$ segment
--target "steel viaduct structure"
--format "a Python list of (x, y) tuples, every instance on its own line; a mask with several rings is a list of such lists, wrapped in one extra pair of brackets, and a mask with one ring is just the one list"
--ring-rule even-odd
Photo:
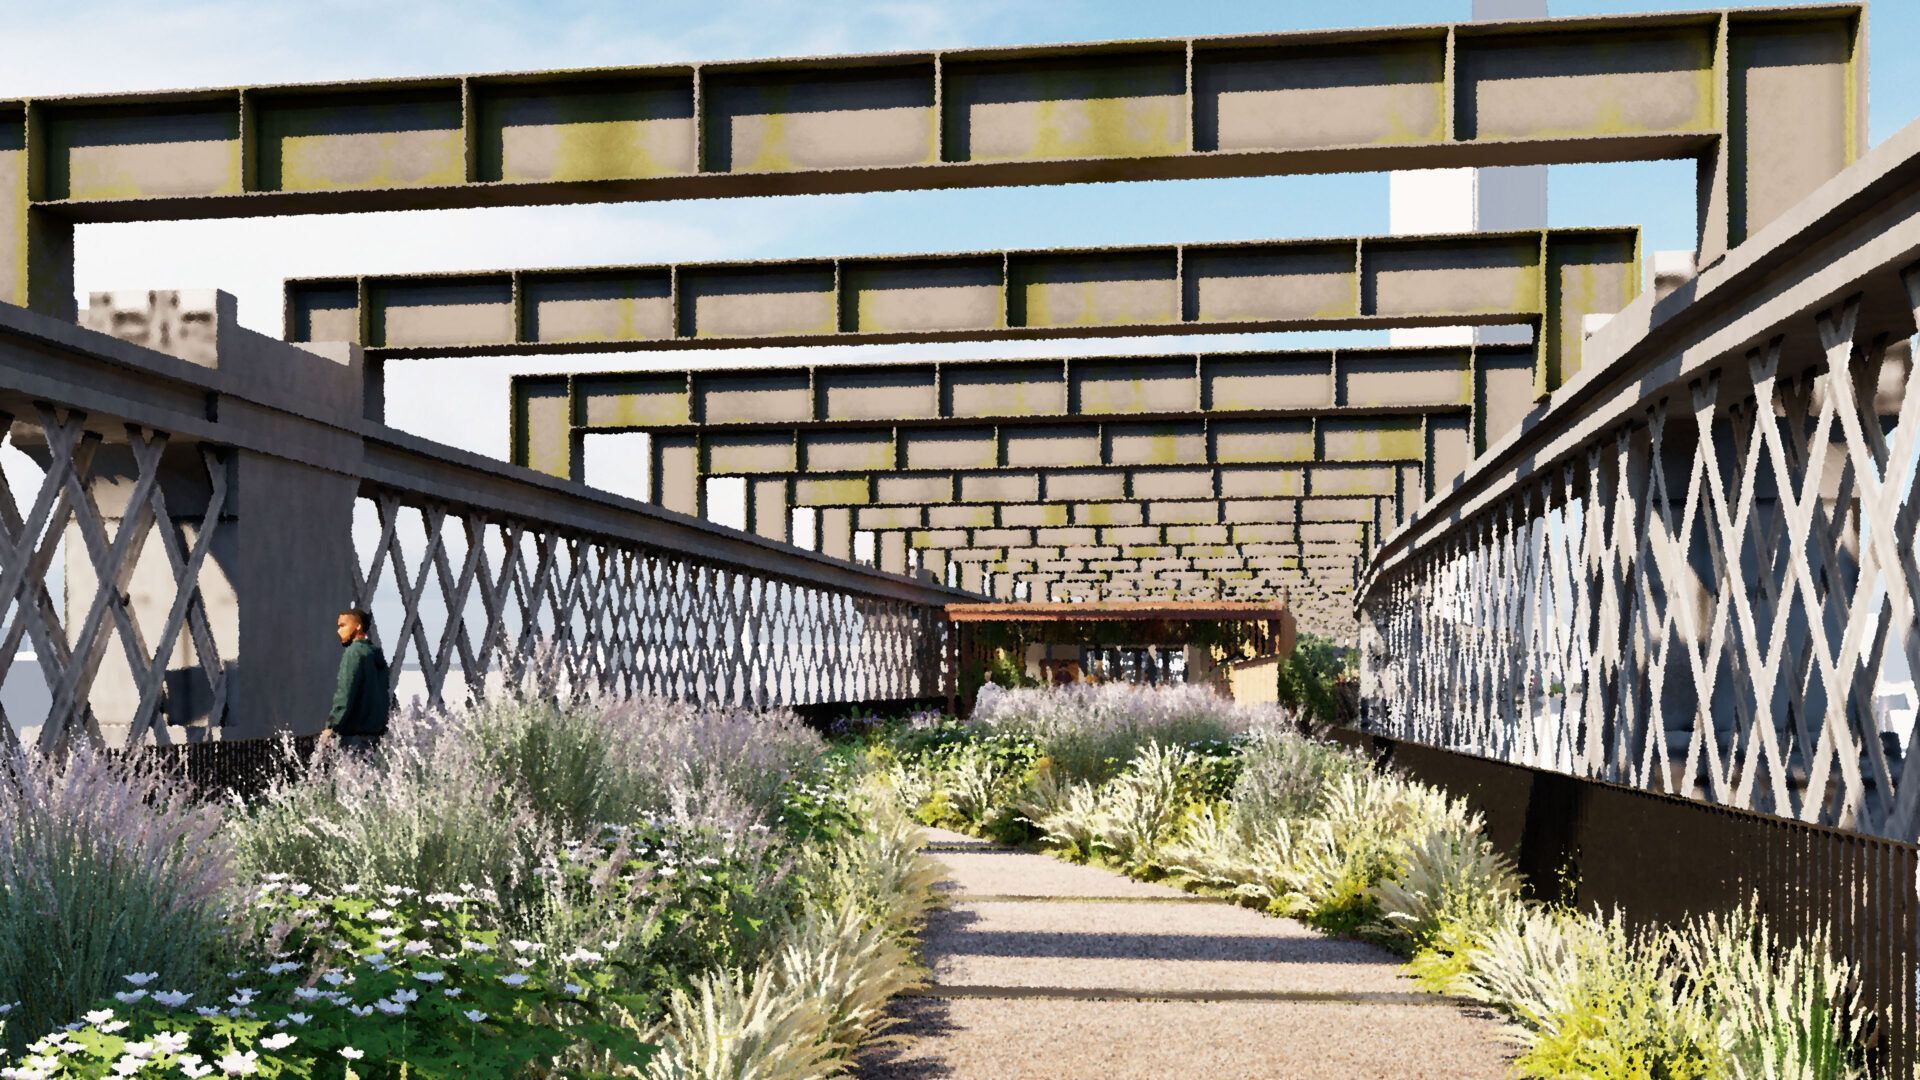
[[(435, 699), (486, 684), (517, 651), (544, 639), (575, 679), (708, 700), (799, 703), (933, 696), (943, 675), (943, 605), (961, 597), (1286, 596), (1320, 628), (1358, 635), (1368, 724), (1398, 737), (1904, 840), (1920, 838), (1920, 781), (1901, 776), (1910, 734), (1888, 730), (1872, 699), (1887, 654), (1920, 664), (1914, 477), (1920, 398), (1908, 379), (1920, 250), (1920, 129), (1866, 150), (1865, 5), (1840, 5), (43, 99), (0, 107), (0, 394), (13, 442), (48, 466), (42, 488), (0, 498), (1, 666), (29, 643), (53, 701), (33, 736), (50, 748), (86, 728), (129, 742), (242, 735), (302, 723), (273, 701), (324, 680), (287, 635), (350, 598), (390, 597), (383, 642)], [(162, 294), (134, 317), (73, 310), (72, 225), (84, 222), (1676, 158), (1696, 160), (1697, 268), (1647, 288), (1636, 228), (840, 257), (770, 262), (469, 271), (289, 281), (284, 342), (241, 331), (225, 298)], [(654, 354), (677, 349), (1496, 324), (1529, 326), (1533, 344), (679, 370)], [(489, 463), (385, 426), (384, 364), (585, 350), (632, 356), (630, 371), (515, 380), (512, 464)], [(580, 485), (587, 433), (647, 433), (647, 504)], [(741, 477), (752, 495), (746, 534), (699, 521), (709, 479)], [(789, 545), (796, 510), (812, 522), (819, 553)], [(857, 532), (873, 533), (877, 566), (847, 562)], [(357, 499), (379, 526), (365, 537), (346, 526)], [(66, 596), (46, 584), (64, 539)]]

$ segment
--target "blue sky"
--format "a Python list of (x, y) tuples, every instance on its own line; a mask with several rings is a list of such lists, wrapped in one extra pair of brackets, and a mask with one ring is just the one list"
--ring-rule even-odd
[[(566, 67), (1450, 21), (1470, 17), (1471, 0), (1347, 0), (1343, 3), (1098, 0), (924, 2), (920, 0), (704, 0), (700, 3), (305, 0), (174, 1), (16, 5), (0, 38), (0, 96)], [(80, 289), (219, 286), (240, 296), (242, 322), (277, 334), (280, 280), (289, 276), (523, 265), (564, 265), (1381, 233), (1387, 229), (1387, 177), (1369, 174), (569, 207), (93, 226), (79, 232)], [(640, 366), (646, 358), (428, 360), (391, 368), (390, 420), (420, 433), (498, 456), (505, 450), (505, 380), (509, 372)], [(1640, 224), (1648, 251), (1693, 246), (1693, 164), (1663, 162), (1552, 169), (1549, 223), (1556, 226)], [(1373, 343), (1373, 334), (1151, 340), (1141, 344), (1060, 342), (670, 354), (659, 363), (675, 366), (888, 358)], [(1920, 3), (1883, 0), (1871, 11), (1871, 133), (1876, 143), (1920, 114), (1920, 75), (1900, 60), (1920, 38)], [(1691, 7), (1638, 0), (1549, 0), (1555, 16)]]

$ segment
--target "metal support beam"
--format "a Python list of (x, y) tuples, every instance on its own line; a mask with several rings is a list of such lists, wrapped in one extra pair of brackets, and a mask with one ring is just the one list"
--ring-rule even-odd
[(1865, 148), (1864, 4), (1147, 41), (73, 97), (0, 103), (0, 185), (13, 193), (0, 209), (0, 298), (65, 314), (71, 303), (71, 222), (513, 205), (1680, 158), (1699, 159), (1700, 249), (1710, 262), (1853, 161)]
[(1009, 463), (1079, 447), (1086, 464), (1160, 464), (1232, 459), (1247, 447), (1271, 441), (1304, 448), (1329, 439), (1337, 456), (1363, 445), (1408, 441), (1409, 424), (1422, 430), (1435, 475), (1444, 480), (1514, 427), (1533, 405), (1533, 353), (1525, 345), (1131, 356), (514, 376), (512, 390), (512, 460), (550, 474), (581, 479), (580, 440), (587, 433), (645, 432), (685, 470), (688, 441), (721, 432), (728, 457), (745, 454), (755, 432), (775, 456), (798, 455), (807, 469), (945, 458), (965, 445)]
[(1621, 310), (1641, 289), (1639, 230), (1631, 227), (1426, 236), (1010, 251), (740, 263), (660, 265), (290, 280), (286, 285), (285, 334), (292, 341), (351, 340), (376, 359), (808, 345), (1097, 337), (1425, 326), (1529, 324), (1535, 327), (1534, 385), (1540, 395), (1577, 370), (1584, 318)]

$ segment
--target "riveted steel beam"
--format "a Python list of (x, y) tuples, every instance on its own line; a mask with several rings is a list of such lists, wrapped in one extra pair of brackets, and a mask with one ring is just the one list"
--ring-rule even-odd
[(1816, 6), (764, 61), (100, 95), (0, 103), (0, 187), (13, 192), (0, 216), (0, 298), (70, 316), (72, 222), (260, 215), (1677, 158), (1699, 159), (1700, 249), (1711, 262), (1863, 153), (1867, 128), (1863, 3)]
[(1535, 327), (1534, 384), (1543, 394), (1577, 369), (1584, 317), (1616, 312), (1640, 292), (1638, 228), (1598, 228), (1423, 236), (981, 252), (831, 259), (299, 279), (286, 283), (285, 334), (293, 341), (345, 340), (362, 344), (377, 361), (409, 357), (1116, 336), (1527, 323)]
[[(1462, 449), (1476, 455), (1513, 428), (1532, 405), (1532, 352), (1527, 346), (1480, 346), (1225, 353), (623, 372), (517, 376), (512, 379), (512, 458), (541, 472), (580, 477), (583, 435), (635, 431), (683, 440), (687, 434), (789, 431), (821, 461), (862, 448), (893, 463), (903, 451), (973, 428), (993, 430), (993, 440), (1033, 441), (1047, 425), (1076, 417), (1098, 421), (1104, 456), (1138, 464), (1202, 459), (1205, 443), (1224, 431), (1231, 449), (1235, 422), (1326, 420), (1328, 432), (1338, 432), (1357, 419), (1380, 418), (1389, 426), (1423, 414), (1434, 418), (1440, 476), (1459, 471), (1450, 456)], [(869, 444), (881, 430), (889, 432), (893, 453)]]
[[(1048, 515), (1032, 524), (1129, 525), (1274, 519), (1268, 513), (1292, 513), (1300, 500), (1307, 497), (1391, 499), (1396, 507), (1425, 500), (1422, 460), (1383, 458), (1369, 461), (1235, 466), (1178, 465), (1123, 469), (1087, 468), (970, 470), (804, 475), (779, 470), (746, 475), (756, 498), (785, 506), (858, 508), (866, 520), (878, 522), (908, 508), (954, 505), (956, 518), (967, 505), (1050, 504), (1049, 510), (1019, 513)], [(716, 474), (676, 475), (655, 467), (654, 503), (685, 513), (704, 512), (705, 482)], [(655, 443), (655, 459), (674, 449)]]

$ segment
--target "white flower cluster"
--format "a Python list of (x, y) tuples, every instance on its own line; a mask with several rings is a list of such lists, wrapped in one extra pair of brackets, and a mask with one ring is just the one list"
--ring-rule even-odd
[[(180, 1075), (192, 1080), (215, 1075), (248, 1077), (261, 1071), (260, 1051), (280, 1052), (299, 1041), (286, 1027), (304, 1027), (316, 1020), (316, 1011), (287, 1011), (254, 1049), (234, 1050), (211, 1062), (187, 1051), (191, 1036), (181, 1031), (160, 1032), (140, 1042), (129, 1042), (109, 1067), (114, 1076)], [(127, 1031), (131, 1024), (108, 1007), (86, 1013), (82, 1019), (33, 1043), (18, 1064), (0, 1065), (0, 1080), (54, 1080), (71, 1074), (68, 1060), (88, 1049), (75, 1035), (85, 1029), (107, 1036)], [(289, 1003), (309, 1009), (332, 1006), (358, 1017), (404, 1015), (419, 1001), (422, 991), (403, 987), (373, 1001), (357, 1001), (350, 990), (357, 980), (349, 970), (316, 971), (310, 985), (293, 988)], [(456, 952), (436, 953), (430, 940), (412, 940), (391, 949), (404, 930), (390, 907), (375, 907), (364, 914), (386, 945), (355, 957), (376, 971), (387, 972), (418, 958), (452, 964), (463, 953), (491, 953), (493, 945), (462, 937)], [(136, 972), (120, 976), (129, 989), (111, 994), (123, 1006), (156, 1005), (169, 1012), (186, 1008), (195, 996), (192, 992), (154, 989), (159, 972)], [(262, 993), (252, 986), (236, 985), (220, 1003), (194, 1007), (191, 1012), (207, 1019), (256, 1017)], [(331, 900), (308, 885), (276, 873), (265, 877), (257, 893), (264, 905), (277, 893), (321, 905)], [(451, 910), (482, 900), (493, 902), (491, 891), (466, 886), (459, 893), (443, 892), (424, 896), (426, 903)], [(441, 986), (449, 973), (440, 967), (410, 971), (411, 978), (453, 1000), (462, 996), (459, 987)], [(259, 974), (276, 978), (299, 972), (303, 965), (290, 959), (276, 959), (259, 970)], [(545, 945), (517, 939), (511, 943), (521, 965), (530, 967)], [(387, 885), (378, 891), (387, 904), (420, 895), (417, 890)], [(564, 958), (570, 964), (603, 962), (603, 954), (582, 948)], [(525, 971), (501, 977), (506, 986), (520, 988), (533, 980)], [(475, 1025), (488, 1019), (488, 1012), (468, 1008), (458, 1014)], [(350, 1062), (364, 1057), (363, 1052), (349, 1045), (338, 1052)], [(298, 908), (297, 922), (318, 917), (319, 908)], [(0, 1003), (0, 1025), (20, 1005)], [(244, 969), (225, 973), (236, 984), (252, 974)], [(585, 995), (584, 987), (567, 982), (565, 992), (576, 997)], [(362, 893), (362, 886), (342, 886), (345, 896)], [(349, 942), (336, 938), (329, 943), (336, 949), (348, 949)], [(434, 919), (420, 920), (428, 929), (441, 925)]]

